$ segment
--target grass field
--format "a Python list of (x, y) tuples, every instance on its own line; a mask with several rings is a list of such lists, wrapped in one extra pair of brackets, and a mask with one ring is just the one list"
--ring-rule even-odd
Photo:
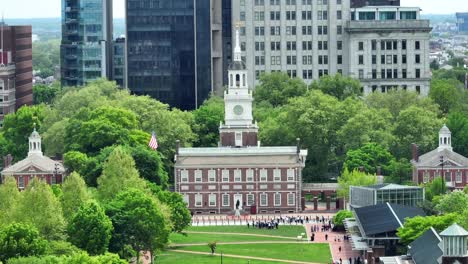
[(200, 243), (206, 243), (214, 241), (219, 242), (239, 242), (262, 241), (296, 241), (291, 239), (283, 238), (270, 237), (252, 236), (238, 235), (222, 234), (201, 234), (189, 233), (185, 236), (181, 234), (176, 234), (172, 233), (170, 237), (171, 244), (177, 244)]
[[(189, 254), (182, 253), (176, 252), (166, 251), (160, 256), (155, 260), (155, 264), (218, 264), (222, 262), (220, 256), (201, 255)], [(235, 258), (223, 257), (223, 264), (279, 264), (279, 262), (273, 262), (256, 260), (252, 260), (244, 259)]]
[(247, 228), (247, 226), (193, 226), (188, 228), (187, 231), (195, 231), (210, 232), (233, 233), (246, 233), (268, 235), (280, 236), (291, 237), (296, 237), (302, 233), (306, 232), (303, 226), (301, 225), (284, 226), (280, 225), (278, 229), (269, 229)]
[[(327, 263), (331, 260), (331, 255), (328, 244), (318, 244), (261, 244), (229, 245), (218, 245), (216, 252), (220, 253), (229, 254), (259, 257), (280, 259), (287, 260), (307, 261), (321, 263)], [(181, 247), (177, 249), (193, 251), (209, 252), (209, 248), (206, 246), (195, 246)]]

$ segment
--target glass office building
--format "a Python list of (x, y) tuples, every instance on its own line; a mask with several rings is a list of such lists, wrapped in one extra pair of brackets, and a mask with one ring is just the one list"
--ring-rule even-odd
[(188, 0), (154, 1), (128, 0), (126, 8), (127, 52), (127, 87), (135, 94), (148, 95), (170, 105), (185, 110), (194, 109), (204, 101), (213, 89), (212, 80), (212, 42), (212, 35), (213, 27), (212, 20), (213, 12), (217, 12), (212, 0)]
[(78, 86), (83, 85), (92, 80), (103, 77), (109, 77), (111, 69), (112, 23), (112, 0), (62, 0), (62, 31), (61, 54), (61, 74), (62, 86)]
[(386, 203), (417, 207), (424, 199), (425, 194), (423, 188), (416, 186), (408, 186), (393, 184), (378, 184), (380, 185), (364, 186), (350, 186), (350, 206), (352, 209), (357, 208), (374, 205)]
[(456, 13), (457, 23), (458, 31), (461, 33), (468, 33), (468, 12), (464, 12), (466, 13)]

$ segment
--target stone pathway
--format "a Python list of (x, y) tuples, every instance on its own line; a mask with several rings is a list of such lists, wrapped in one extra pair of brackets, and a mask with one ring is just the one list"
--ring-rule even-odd
[[(359, 256), (358, 252), (353, 251), (351, 245), (349, 241), (343, 241), (344, 232), (322, 232), (318, 231), (320, 232), (315, 232), (315, 239), (312, 243), (329, 243), (331, 253), (332, 257), (335, 262), (341, 258), (344, 264), (349, 264), (349, 259), (351, 256), (353, 263), (355, 257)], [(311, 230), (311, 226), (318, 224), (305, 224), (307, 235), (308, 240), (310, 243), (310, 238), (312, 233)], [(328, 234), (328, 240), (325, 240), (325, 234)], [(336, 237), (340, 238), (340, 241), (334, 241)], [(341, 245), (341, 253), (339, 248)]]
[[(241, 259), (259, 260), (276, 262), (285, 263), (306, 264), (318, 264), (320, 263), (309, 262), (297, 261), (268, 258), (256, 257), (240, 255), (227, 254), (223, 254), (224, 257), (240, 258)], [(176, 252), (193, 254), (204, 255), (211, 255), (211, 253), (194, 251), (178, 250), (167, 250)], [(220, 254), (216, 253), (215, 252), (214, 256), (220, 256)]]

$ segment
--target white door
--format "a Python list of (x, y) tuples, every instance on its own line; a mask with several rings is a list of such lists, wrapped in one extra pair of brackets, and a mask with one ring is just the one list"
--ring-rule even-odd
[(237, 209), (242, 210), (242, 205), (243, 203), (242, 198), (242, 194), (234, 194), (234, 209), (235, 211)]
[(236, 132), (235, 135), (235, 146), (238, 147), (242, 146), (242, 133), (238, 132)]

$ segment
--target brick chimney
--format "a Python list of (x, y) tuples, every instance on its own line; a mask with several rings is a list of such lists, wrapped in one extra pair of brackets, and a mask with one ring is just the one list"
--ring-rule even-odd
[(412, 143), (411, 146), (412, 154), (412, 158), (415, 162), (419, 162), (419, 154), (418, 145), (417, 145), (414, 143)]
[(179, 155), (180, 144), (180, 140), (176, 140), (176, 155)]
[(6, 168), (12, 165), (13, 158), (11, 154), (9, 154), (3, 157), (4, 164), (4, 168)]

